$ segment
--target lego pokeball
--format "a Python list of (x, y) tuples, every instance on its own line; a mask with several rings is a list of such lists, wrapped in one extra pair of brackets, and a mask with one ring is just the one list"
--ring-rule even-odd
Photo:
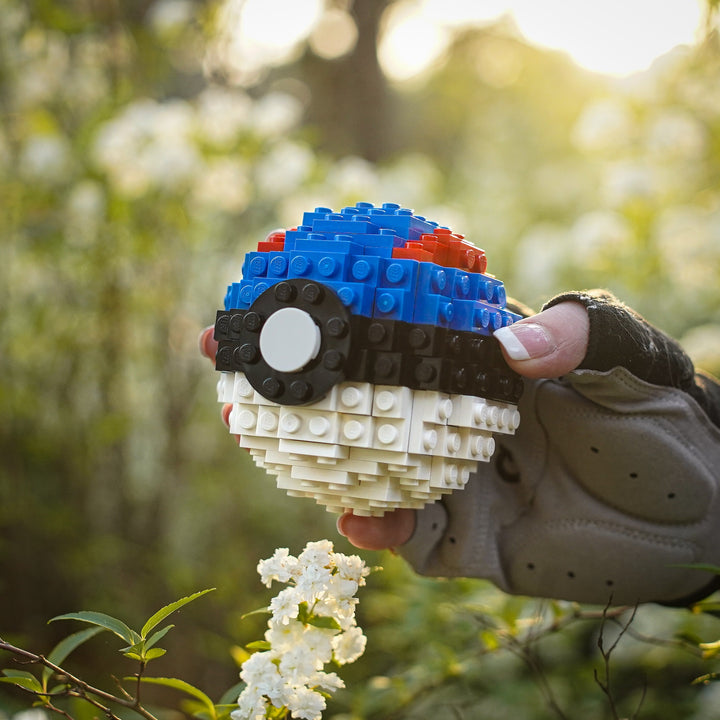
[(493, 433), (513, 434), (521, 421), (517, 408), (523, 380), (508, 367), (491, 333), (521, 317), (507, 309), (504, 284), (487, 272), (486, 254), (456, 233), (394, 204), (359, 203), (338, 213), (324, 207), (304, 214), (300, 227), (272, 234), (244, 257), (241, 280), (230, 285), (215, 324), (219, 402), (231, 403), (230, 430), (251, 453), (256, 464), (277, 477), (277, 485), (292, 496), (311, 497), (334, 513), (350, 508), (358, 515), (380, 515), (399, 507), (418, 508), (464, 486), (480, 462), (488, 462), (494, 451)]

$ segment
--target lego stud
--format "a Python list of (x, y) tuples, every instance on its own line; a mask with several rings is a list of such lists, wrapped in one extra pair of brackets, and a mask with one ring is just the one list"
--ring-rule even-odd
[(266, 363), (273, 369), (279, 372), (297, 372), (303, 368), (318, 355), (321, 342), (320, 330), (308, 313), (297, 308), (289, 307), (278, 310), (267, 319), (260, 334), (260, 351)]

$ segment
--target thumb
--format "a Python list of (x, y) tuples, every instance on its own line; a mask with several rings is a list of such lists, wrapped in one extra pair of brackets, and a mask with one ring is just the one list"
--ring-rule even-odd
[(586, 309), (579, 303), (570, 301), (560, 303), (536, 315), (494, 332), (494, 337), (499, 341), (509, 365), (518, 373), (529, 378), (549, 378), (558, 377), (577, 368), (583, 360), (587, 351), (589, 335), (589, 322)]

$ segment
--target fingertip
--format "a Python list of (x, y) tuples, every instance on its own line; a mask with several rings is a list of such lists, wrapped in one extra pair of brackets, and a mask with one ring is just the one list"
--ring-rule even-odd
[(204, 329), (200, 334), (198, 339), (198, 343), (201, 354), (209, 359), (214, 361), (217, 352), (218, 344), (214, 337), (214, 328), (211, 326)]

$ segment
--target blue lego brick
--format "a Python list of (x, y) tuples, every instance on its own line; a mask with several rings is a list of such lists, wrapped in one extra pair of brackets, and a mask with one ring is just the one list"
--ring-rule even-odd
[(503, 326), (504, 322), (502, 312), (498, 307), (479, 301), (453, 299), (453, 317), (449, 327), (455, 330), (471, 331), (482, 334), (489, 334)]
[(233, 283), (228, 287), (228, 291), (225, 298), (225, 310), (236, 309), (248, 309), (254, 299), (253, 290), (255, 280), (250, 279), (243, 280), (238, 283)]
[(290, 253), (286, 251), (275, 251), (267, 253), (268, 261), (267, 277), (280, 279), (288, 277), (289, 262), (290, 260)]
[(470, 277), (471, 273), (458, 268), (445, 268), (448, 278), (448, 287), (451, 297), (464, 300), (477, 299), (477, 282), (473, 283)]
[(353, 234), (357, 233), (372, 234), (379, 233), (380, 227), (372, 222), (364, 216), (345, 216), (338, 214), (328, 216), (326, 219), (312, 221), (313, 233), (345, 234), (346, 233)]
[(348, 279), (357, 282), (366, 284), (374, 288), (378, 284), (380, 257), (370, 255), (364, 256), (351, 256), (351, 263), (349, 271)]
[(324, 219), (328, 215), (333, 214), (332, 208), (318, 207), (312, 212), (305, 212), (303, 216), (303, 220), (302, 225), (311, 227), (314, 220), (320, 219)]
[(504, 286), (500, 280), (486, 275), (474, 273), (470, 273), (471, 293), (474, 299), (496, 305), (504, 306), (506, 302), (506, 296)]
[(393, 251), (396, 247), (402, 247), (406, 241), (391, 231), (384, 231), (376, 235), (363, 235), (358, 237), (357, 241), (363, 245), (363, 252), (367, 255), (375, 255), (381, 257), (391, 258)]
[(444, 295), (434, 294), (418, 294), (413, 312), (413, 322), (444, 327), (450, 327), (454, 316), (454, 309), (452, 299)]
[(373, 317), (411, 322), (412, 320), (414, 308), (414, 291), (400, 288), (378, 287), (375, 291), (375, 300), (374, 304)]
[(293, 248), (285, 248), (301, 252), (312, 251), (327, 251), (329, 252), (359, 255), (363, 255), (363, 245), (354, 241), (354, 236), (338, 234), (328, 239), (321, 240), (316, 239), (311, 236), (303, 239), (299, 238), (295, 241)]
[(323, 282), (324, 285), (334, 290), (342, 302), (353, 315), (359, 315), (371, 318), (373, 309), (375, 293), (375, 287), (368, 284), (351, 282), (331, 282)]
[(524, 317), (505, 308), (500, 311), (502, 317), (503, 323), (503, 327), (511, 325)]
[(311, 237), (315, 241), (329, 239), (328, 235), (313, 233), (312, 229), (306, 226), (302, 226), (295, 230), (287, 231), (285, 235), (284, 250), (289, 251), (296, 249), (297, 242), (301, 240), (306, 240)]
[(335, 252), (291, 252), (288, 277), (300, 277), (317, 280), (324, 283), (331, 281), (340, 281), (348, 279), (349, 268), (351, 260), (351, 255)]
[(382, 258), (380, 262), (380, 272), (377, 286), (384, 287), (399, 288), (410, 291), (414, 294), (417, 283), (418, 269), (419, 264), (416, 260), (391, 258), (390, 259)]
[(267, 252), (248, 252), (245, 256), (242, 268), (242, 272), (243, 278), (248, 279), (259, 277), (265, 277), (267, 274), (269, 257)]
[(435, 223), (429, 222), (419, 216), (414, 216), (410, 210), (400, 209), (396, 210), (394, 214), (390, 215), (385, 210), (375, 210), (369, 211), (369, 216), (372, 222), (377, 224), (381, 228), (391, 229), (409, 240), (419, 240), (421, 235), (426, 234), (431, 234), (438, 225)]
[(449, 297), (451, 296), (452, 287), (451, 283), (453, 276), (446, 271), (449, 269), (431, 262), (418, 262), (418, 278), (416, 288), (416, 292), (419, 299), (421, 295), (430, 294), (437, 294)]

